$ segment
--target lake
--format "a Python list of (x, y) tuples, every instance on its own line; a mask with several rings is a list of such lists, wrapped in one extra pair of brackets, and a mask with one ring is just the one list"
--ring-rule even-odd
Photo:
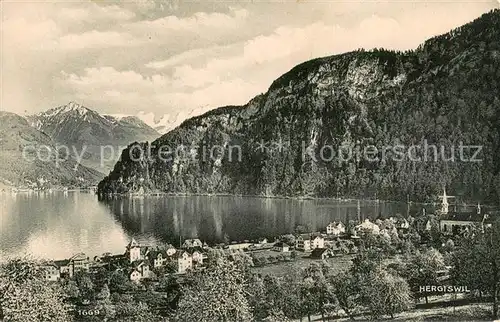
[[(357, 201), (280, 199), (270, 198), (226, 196), (168, 196), (118, 197), (105, 201), (98, 201), (95, 194), (80, 192), (35, 192), (31, 193), (0, 193), (1, 220), (0, 229), (0, 259), (12, 256), (27, 254), (38, 258), (63, 259), (81, 251), (90, 256), (99, 255), (105, 252), (122, 253), (132, 236), (153, 244), (157, 242), (168, 242), (178, 247), (180, 239), (197, 237), (211, 244), (223, 241), (225, 236), (235, 241), (251, 240), (261, 237), (272, 237), (292, 232), (297, 225), (303, 225), (314, 231), (324, 230), (329, 221), (353, 219), (357, 218)], [(408, 212), (407, 203), (401, 203), (360, 200), (361, 218), (389, 217), (397, 214), (420, 213), (423, 206), (413, 204)]]

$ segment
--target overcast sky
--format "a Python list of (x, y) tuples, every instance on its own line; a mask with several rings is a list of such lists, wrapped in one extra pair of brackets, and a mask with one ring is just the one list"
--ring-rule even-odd
[(465, 23), (498, 6), (498, 1), (370, 1), (296, 0), (292, 1), (232, 0), (164, 0), (160, 1), (142, 0), (122, 2), (91, 1), (58, 2), (12, 1), (1, 1), (2, 79), (1, 109), (22, 114), (29, 114), (64, 104), (72, 99), (102, 113), (135, 114), (140, 111), (154, 112), (158, 116), (166, 114), (184, 118), (190, 114), (198, 114), (211, 108), (231, 104), (244, 104), (254, 96), (267, 90), (272, 81), (297, 64), (311, 58), (340, 53), (358, 48), (383, 47), (393, 49), (412, 49), (433, 35), (440, 34)]

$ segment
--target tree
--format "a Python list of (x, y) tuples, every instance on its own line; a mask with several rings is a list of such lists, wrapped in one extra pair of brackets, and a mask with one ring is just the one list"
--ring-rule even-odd
[(327, 278), (327, 276), (331, 275), (331, 268), (326, 264), (311, 263), (303, 272), (303, 285), (302, 289), (304, 294), (305, 301), (309, 320), (310, 320), (310, 314), (320, 312), (323, 320), (325, 319), (326, 307), (334, 304), (334, 296), (333, 289)]
[(350, 318), (354, 320), (354, 314), (357, 307), (356, 300), (358, 296), (358, 289), (356, 284), (350, 273), (346, 272), (342, 272), (336, 275), (335, 275), (330, 278), (333, 287), (333, 291), (339, 306)]
[(162, 293), (166, 293), (169, 306), (171, 310), (176, 310), (181, 294), (181, 287), (176, 277), (169, 275), (164, 275), (160, 280), (156, 290), (157, 291)]
[[(299, 271), (291, 269), (282, 280), (277, 280), (276, 278), (274, 283), (266, 283), (266, 286), (268, 294), (273, 294), (274, 299), (272, 303), (274, 303), (273, 307), (276, 307), (282, 309), (285, 315), (289, 318), (302, 320), (302, 317), (307, 313), (304, 296), (302, 290), (302, 277)], [(266, 277), (266, 281), (271, 280)]]
[(63, 290), (68, 298), (74, 301), (78, 299), (80, 296), (80, 292), (78, 288), (78, 286), (75, 281), (71, 280), (68, 281), (68, 282), (63, 285)]
[(480, 229), (474, 230), (470, 237), (462, 237), (459, 246), (454, 255), (454, 268), (451, 275), (455, 282), (466, 284), (481, 294), (483, 292), (490, 294), (493, 299), (492, 314), (494, 319), (498, 318), (498, 313), (500, 282), (500, 221), (497, 220), (493, 222), (491, 227), (485, 229), (484, 232)]
[(268, 316), (261, 320), (264, 322), (285, 322), (292, 321), (286, 317), (282, 310), (274, 309), (272, 309)]
[(178, 265), (177, 261), (173, 260), (168, 260), (165, 266), (165, 272), (170, 273), (176, 273), (178, 269)]
[(253, 274), (249, 281), (249, 289), (247, 297), (249, 305), (251, 308), (253, 316), (255, 320), (259, 321), (263, 319), (269, 315), (269, 310), (273, 305), (267, 301), (266, 292), (266, 287), (264, 283), (264, 279), (259, 275)]
[[(339, 305), (353, 320), (353, 312), (359, 307), (367, 307), (373, 317), (377, 318), (384, 314), (388, 314), (392, 316), (406, 307), (405, 302), (407, 298), (405, 292), (409, 288), (405, 280), (397, 275), (386, 272), (387, 268), (384, 264), (384, 259), (386, 259), (386, 255), (373, 248), (367, 249), (361, 246), (361, 250), (353, 260), (353, 264), (348, 272), (342, 273), (337, 275), (332, 278), (332, 283), (334, 287), (334, 292)], [(403, 283), (400, 289), (396, 289), (398, 283)], [(389, 294), (394, 291), (394, 295)]]
[(441, 246), (442, 242), (441, 240), (442, 236), (442, 234), (439, 227), (439, 219), (434, 216), (429, 216), (430, 228), (430, 230), (425, 230), (422, 237), (429, 242), (432, 246), (436, 248)]
[[(445, 269), (445, 265), (443, 256), (437, 249), (432, 248), (422, 251), (418, 251), (406, 258), (405, 262), (407, 263), (405, 268), (403, 274), (407, 279), (413, 293), (417, 295), (420, 294), (420, 286), (431, 285), (438, 285), (438, 277), (437, 272), (441, 270)], [(428, 293), (423, 293), (427, 304), (428, 302)]]
[(374, 249), (361, 248), (361, 249), (353, 260), (353, 264), (350, 271), (353, 276), (356, 276), (362, 274), (366, 274), (375, 271), (378, 267), (382, 265), (383, 260), (385, 259), (385, 255)]
[(249, 279), (252, 274), (251, 269), (254, 265), (253, 259), (248, 253), (241, 251), (237, 251), (235, 252), (230, 254), (230, 258), (234, 263), (239, 271), (243, 272), (246, 279)]
[(342, 241), (338, 241), (337, 244), (337, 246), (342, 254), (346, 255), (349, 254), (350, 250), (348, 244), (346, 242)]
[(21, 258), (19, 259), (13, 259), (0, 266), (0, 320), (3, 318), (8, 321), (59, 321), (63, 322), (71, 320), (64, 303), (64, 293), (57, 284), (50, 284), (43, 279), (43, 270), (40, 263), (29, 259)]
[(110, 292), (109, 288), (107, 284), (105, 284), (96, 296), (96, 303), (95, 308), (99, 310), (100, 314), (100, 318), (105, 321), (109, 319), (114, 317), (116, 312), (113, 304), (110, 297)]
[(74, 277), (79, 289), (80, 297), (81, 300), (86, 300), (90, 301), (94, 299), (95, 294), (96, 290), (95, 291), (95, 286), (91, 278), (89, 273), (85, 271), (78, 271), (75, 275)]
[(450, 253), (454, 250), (455, 246), (455, 244), (452, 239), (448, 239), (445, 243), (443, 247), (443, 251)]
[(389, 315), (392, 319), (396, 313), (409, 309), (411, 302), (411, 296), (410, 289), (407, 282), (399, 276), (390, 273), (382, 269), (377, 269), (377, 270), (364, 276), (365, 280), (360, 289), (360, 298), (365, 306), (367, 306), (371, 314), (373, 319), (379, 319), (385, 315)]
[(120, 270), (117, 270), (112, 273), (110, 277), (109, 288), (112, 294), (116, 292), (120, 293), (125, 293), (134, 289), (135, 289), (135, 285), (131, 282), (124, 272)]
[(121, 294), (115, 293), (113, 297), (113, 302), (115, 306), (116, 313), (113, 321), (120, 322), (151, 322), (160, 321), (161, 319), (150, 311), (149, 307), (145, 303), (138, 301), (134, 300), (133, 296), (126, 294)]
[(390, 235), (382, 234), (375, 236), (377, 247), (387, 256), (392, 256), (396, 254), (396, 248), (394, 245)]
[(300, 234), (308, 232), (308, 227), (303, 225), (297, 225), (295, 228), (295, 233)]
[(380, 244), (379, 235), (375, 234), (371, 231), (370, 230), (366, 230), (361, 234), (362, 238), (362, 242), (365, 248), (371, 248), (378, 247)]
[(296, 239), (294, 235), (292, 234), (285, 234), (280, 237), (280, 241), (285, 243), (291, 246), (295, 245), (295, 239)]
[(184, 293), (180, 301), (176, 317), (177, 321), (200, 321), (204, 322), (221, 321), (246, 321), (251, 319), (251, 311), (246, 298), (244, 274), (238, 269), (234, 262), (232, 262), (223, 257), (218, 257), (211, 260), (211, 265), (208, 266), (206, 270), (195, 275), (195, 283), (184, 290)]

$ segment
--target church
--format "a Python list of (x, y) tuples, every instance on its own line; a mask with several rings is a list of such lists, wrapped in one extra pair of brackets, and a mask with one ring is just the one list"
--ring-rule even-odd
[(441, 197), (442, 200), (441, 205), (441, 209), (438, 211), (440, 231), (444, 234), (449, 235), (456, 235), (469, 232), (471, 228), (476, 227), (482, 230), (486, 227), (491, 225), (491, 220), (488, 214), (484, 213), (481, 209), (479, 202), (475, 210), (476, 211), (465, 212), (449, 211), (449, 199), (455, 197), (451, 196), (447, 196), (445, 188)]

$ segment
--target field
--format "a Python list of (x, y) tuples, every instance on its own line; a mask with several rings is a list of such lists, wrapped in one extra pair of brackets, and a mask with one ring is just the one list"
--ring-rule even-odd
[[(394, 319), (387, 317), (382, 320), (399, 321), (479, 321), (492, 321), (491, 315), (492, 303), (474, 303), (458, 305), (455, 305), (451, 302), (441, 302), (436, 307), (426, 308), (417, 308), (395, 315)], [(325, 321), (353, 321), (343, 314), (330, 314), (330, 316), (325, 318)], [(355, 317), (355, 321), (366, 321), (371, 320), (369, 316), (360, 314)], [(316, 315), (311, 317), (311, 321), (322, 321), (321, 316)], [(307, 321), (307, 317), (303, 317), (302, 321)]]
[[(264, 275), (282, 276), (287, 275), (292, 271), (296, 271), (299, 269), (307, 267), (311, 263), (316, 262), (320, 263), (323, 260), (309, 258), (309, 253), (297, 252), (297, 258), (294, 260), (270, 264), (260, 267), (254, 267), (253, 270), (257, 273)], [(352, 263), (351, 259), (355, 256), (351, 255), (342, 256), (326, 259), (325, 261), (332, 264), (333, 269), (338, 271), (347, 270)], [(260, 257), (276, 256), (284, 253), (279, 253), (271, 250), (255, 251), (253, 256)]]

